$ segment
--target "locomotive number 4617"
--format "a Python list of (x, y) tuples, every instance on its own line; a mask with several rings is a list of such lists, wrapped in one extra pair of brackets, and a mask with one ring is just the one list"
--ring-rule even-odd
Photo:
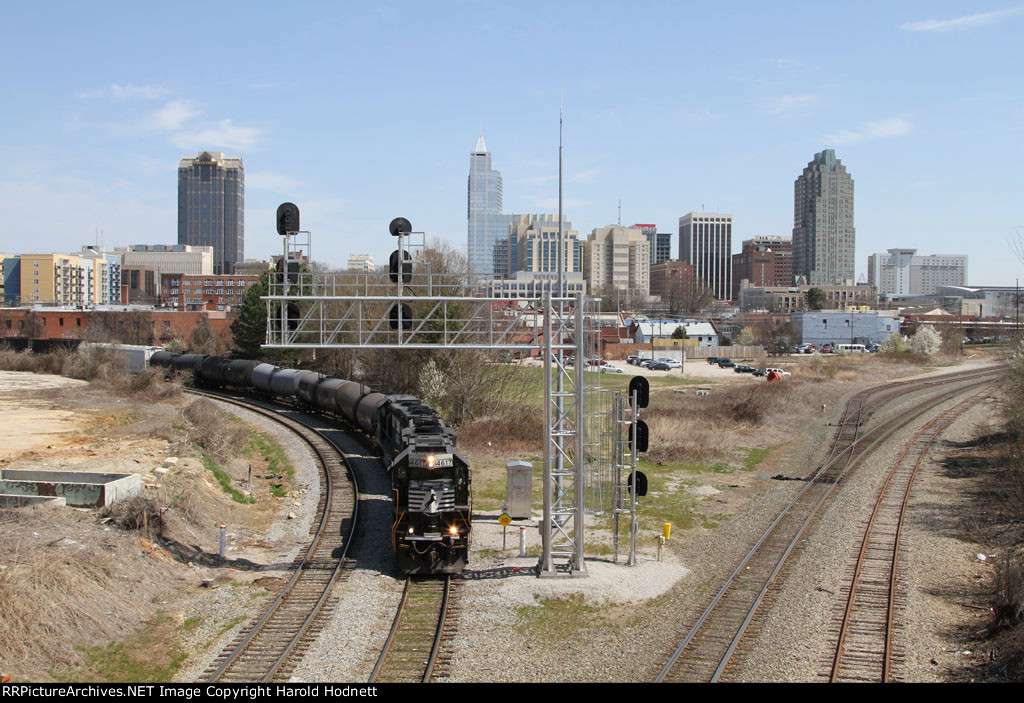
[(454, 466), (453, 454), (411, 454), (409, 457), (409, 466), (415, 468), (450, 468)]

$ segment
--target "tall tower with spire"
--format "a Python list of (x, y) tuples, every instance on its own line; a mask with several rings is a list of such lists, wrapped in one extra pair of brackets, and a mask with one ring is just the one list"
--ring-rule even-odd
[(497, 242), (508, 237), (509, 216), (502, 213), (502, 178), (500, 172), (491, 168), (491, 154), (487, 148), (481, 131), (475, 148), (470, 157), (470, 168), (468, 180), (468, 201), (467, 214), (468, 232), (467, 249), (469, 269), (472, 275), (486, 277), (494, 273), (494, 249)]

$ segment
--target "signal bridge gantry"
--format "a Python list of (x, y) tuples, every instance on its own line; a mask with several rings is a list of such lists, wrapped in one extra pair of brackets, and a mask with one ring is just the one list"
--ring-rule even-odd
[[(293, 214), (279, 210), (278, 227), (284, 238), (284, 255), (266, 295), (267, 321), (265, 349), (469, 349), (506, 351), (511, 356), (542, 354), (544, 360), (545, 410), (543, 549), (539, 567), (541, 576), (586, 575), (584, 556), (585, 512), (608, 513), (619, 507), (615, 485), (622, 459), (614, 460), (611, 434), (612, 394), (601, 389), (599, 369), (586, 365), (586, 358), (596, 356), (598, 328), (594, 323), (600, 313), (599, 300), (549, 290), (535, 297), (514, 299), (494, 297), (485, 282), (468, 274), (443, 271), (425, 247), (423, 234), (412, 232), (408, 221), (398, 217), (389, 227), (399, 246), (392, 256), (388, 272), (314, 273), (294, 264), (302, 259), (311, 260), (309, 232), (299, 231), (297, 207)], [(575, 356), (575, 370), (568, 369), (567, 356)]]

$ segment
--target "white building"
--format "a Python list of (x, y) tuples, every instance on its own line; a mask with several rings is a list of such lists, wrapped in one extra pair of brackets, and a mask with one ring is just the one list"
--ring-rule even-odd
[(934, 295), (940, 286), (965, 286), (967, 282), (967, 255), (940, 255), (920, 256), (916, 255), (916, 249), (902, 249), (896, 248), (884, 253), (873, 254), (868, 257), (868, 284), (876, 287), (879, 295)]
[(702, 321), (656, 320), (636, 320), (637, 329), (635, 336), (636, 343), (641, 344), (651, 343), (655, 339), (670, 339), (677, 329), (682, 327), (688, 339), (697, 340), (700, 346), (719, 346), (718, 332), (710, 322)]
[(214, 275), (214, 248), (210, 246), (180, 245), (135, 245), (115, 249), (115, 252), (121, 255), (121, 268), (140, 267), (151, 267), (156, 271), (155, 276), (158, 286), (163, 274), (202, 275)]
[(612, 225), (594, 230), (586, 241), (583, 261), (583, 274), (592, 295), (603, 286), (612, 285), (619, 289), (648, 295), (650, 291), (650, 244), (639, 228)]
[(374, 272), (374, 260), (372, 255), (368, 254), (351, 254), (348, 259), (347, 268), (349, 271), (370, 272)]

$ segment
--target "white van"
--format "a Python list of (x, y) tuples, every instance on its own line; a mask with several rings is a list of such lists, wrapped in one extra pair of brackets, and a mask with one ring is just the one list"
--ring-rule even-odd
[(837, 353), (866, 353), (867, 349), (865, 345), (861, 344), (839, 344), (837, 347)]

